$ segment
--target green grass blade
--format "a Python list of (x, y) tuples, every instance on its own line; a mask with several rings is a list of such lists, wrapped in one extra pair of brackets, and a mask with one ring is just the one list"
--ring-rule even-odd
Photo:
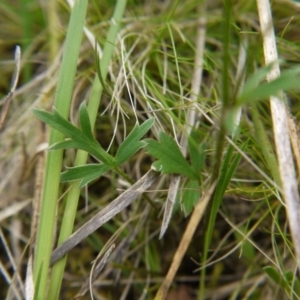
[(258, 86), (267, 76), (273, 66), (273, 64), (266, 66), (258, 70), (248, 79), (244, 85), (241, 93), (240, 98), (243, 98), (243, 95), (251, 95), (251, 92), (258, 87)]
[[(37, 299), (45, 299), (45, 294), (49, 269), (50, 258), (52, 247), (53, 231), (54, 227), (56, 206), (58, 197), (59, 180), (62, 161), (62, 151), (49, 152), (47, 157), (42, 200), (42, 204), (40, 220), (37, 236), (36, 252), (34, 268), (34, 280), (37, 284), (38, 273), (41, 268), (38, 290), (36, 294)], [(72, 11), (67, 34), (63, 58), (60, 71), (56, 96), (54, 105), (60, 114), (65, 118), (67, 118), (69, 111), (77, 64), (82, 35), (83, 28), (87, 6), (87, 0), (81, 0), (76, 2)], [(63, 134), (55, 130), (51, 129), (49, 145), (64, 140)]]
[[(123, 0), (119, 0), (115, 5), (115, 10), (113, 16), (111, 25), (109, 30), (103, 52), (103, 56), (100, 63), (101, 67), (101, 74), (103, 79), (106, 80), (108, 69), (114, 50), (116, 41), (120, 26), (120, 23), (123, 16), (127, 1)], [(65, 211), (63, 218), (58, 244), (60, 244), (68, 238), (72, 234), (75, 219), (80, 191), (79, 181), (78, 183), (73, 184), (67, 196)], [(92, 128), (94, 127), (100, 103), (103, 87), (97, 75), (94, 80), (87, 108)], [(54, 265), (51, 277), (49, 292), (49, 299), (58, 299), (66, 261), (66, 256)], [(77, 154), (75, 162), (75, 166), (77, 166), (85, 164), (88, 156), (86, 152), (80, 150)]]

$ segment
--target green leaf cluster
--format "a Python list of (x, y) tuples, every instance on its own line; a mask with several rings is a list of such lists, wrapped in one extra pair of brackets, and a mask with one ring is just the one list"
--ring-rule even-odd
[(79, 186), (82, 187), (111, 170), (121, 173), (119, 166), (125, 162), (139, 150), (144, 147), (147, 153), (157, 159), (152, 166), (155, 170), (165, 174), (176, 174), (185, 176), (188, 179), (182, 196), (183, 200), (183, 209), (186, 215), (190, 213), (195, 204), (200, 199), (200, 173), (204, 160), (204, 156), (205, 144), (198, 144), (195, 131), (192, 132), (189, 138), (189, 148), (191, 164), (185, 159), (179, 147), (172, 137), (168, 136), (165, 132), (161, 132), (159, 136), (159, 141), (152, 139), (141, 140), (154, 123), (154, 118), (151, 118), (140, 125), (136, 125), (117, 150), (115, 157), (106, 152), (95, 138), (92, 131), (89, 115), (85, 104), (82, 103), (79, 110), (79, 114), (80, 128), (78, 128), (61, 116), (57, 110), (53, 107), (53, 113), (35, 109), (33, 112), (38, 118), (53, 128), (66, 135), (66, 140), (50, 145), (49, 150), (67, 149), (72, 148), (84, 150), (97, 159), (99, 163), (83, 165), (67, 168), (67, 170), (61, 173), (61, 182), (80, 180)]
[(158, 159), (151, 166), (157, 171), (159, 171), (163, 174), (176, 174), (185, 176), (187, 179), (182, 195), (182, 200), (181, 204), (185, 215), (188, 215), (192, 210), (200, 198), (200, 178), (201, 173), (200, 171), (204, 162), (205, 154), (205, 144), (199, 144), (196, 134), (196, 130), (192, 130), (188, 140), (188, 144), (191, 164), (185, 159), (179, 147), (173, 138), (172, 138), (162, 131), (159, 135), (159, 141), (151, 139), (147, 139), (144, 141), (148, 144), (145, 147), (146, 152)]
[(152, 126), (154, 122), (154, 118), (151, 118), (140, 125), (136, 125), (117, 150), (115, 157), (106, 152), (94, 137), (92, 132), (91, 125), (86, 105), (83, 102), (80, 107), (80, 124), (81, 130), (62, 117), (57, 110), (53, 107), (53, 113), (35, 109), (33, 112), (39, 119), (55, 129), (63, 133), (67, 137), (64, 141), (56, 143), (50, 146), (49, 150), (53, 150), (73, 148), (84, 150), (89, 153), (99, 161), (99, 164), (88, 164), (69, 168), (61, 174), (61, 181), (69, 181), (80, 180), (80, 187), (84, 186), (93, 180), (99, 177), (111, 169), (118, 171), (118, 167), (136, 153), (139, 149), (143, 148), (146, 144), (145, 142), (140, 140)]
[(147, 139), (144, 141), (148, 144), (144, 147), (149, 154), (158, 159), (151, 165), (155, 170), (160, 172), (163, 174), (178, 174), (183, 175), (187, 177), (192, 180), (198, 180), (198, 175), (192, 167), (186, 160), (180, 150), (178, 146), (174, 140), (164, 132), (160, 132), (159, 137), (159, 141), (152, 139)]

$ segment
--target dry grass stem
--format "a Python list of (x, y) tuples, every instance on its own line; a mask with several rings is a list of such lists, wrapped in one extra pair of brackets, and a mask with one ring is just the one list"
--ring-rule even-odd
[(294, 117), (290, 114), (288, 118), (289, 126), (289, 130), (290, 138), (292, 146), (295, 159), (297, 167), (298, 174), (298, 178), (299, 180), (300, 170), (300, 133), (296, 118)]
[(211, 184), (211, 185), (203, 194), (197, 205), (195, 207), (193, 211), (188, 224), (182, 237), (179, 245), (173, 258), (172, 263), (167, 274), (156, 295), (154, 300), (162, 300), (166, 298), (169, 289), (172, 283), (183, 258), (189, 245), (192, 240), (194, 233), (200, 222), (213, 193), (216, 185), (216, 181)]
[(145, 175), (127, 190), (109, 204), (92, 218), (85, 224), (70, 236), (66, 241), (61, 244), (53, 251), (50, 264), (52, 265), (85, 238), (111, 219), (129, 205), (139, 196), (147, 190), (147, 189), (154, 181), (158, 177), (158, 173), (152, 171), (148, 171)]
[[(299, 232), (300, 224), (300, 200), (298, 190), (298, 184), (294, 166), (292, 152), (289, 139), (288, 118), (288, 108), (285, 103), (283, 94), (281, 92), (281, 98), (275, 97), (274, 96), (270, 98), (273, 123), (273, 128), (276, 146), (276, 149), (281, 177), (283, 193), (286, 205), (286, 209), (289, 221), (289, 225), (294, 243), (298, 265), (300, 268), (300, 236)], [(263, 41), (263, 45), (266, 65), (273, 64), (272, 68), (268, 75), (268, 81), (271, 81), (280, 76), (280, 71), (278, 61), (277, 49), (275, 37), (270, 4), (269, 0), (257, 0), (257, 4)]]

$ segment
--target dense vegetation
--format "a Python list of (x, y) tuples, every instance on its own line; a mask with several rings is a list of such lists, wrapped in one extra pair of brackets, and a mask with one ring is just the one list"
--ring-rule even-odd
[[(3, 0), (0, 4), (1, 124), (0, 141), (0, 225), (1, 299), (32, 299), (35, 288), (35, 299), (91, 299), (140, 299), (169, 299), (300, 299), (300, 287), (297, 269), (297, 244), (290, 226), (292, 216), (285, 192), (274, 130), (274, 110), (269, 98), (275, 96), (288, 106), (292, 116), (290, 122), (295, 134), (294, 159), (297, 167), (299, 103), (300, 46), (299, 41), (300, 6), (293, 1), (273, 0), (272, 7), (273, 24), (279, 60), (270, 65), (266, 57), (257, 2), (244, 0), (236, 1), (157, 1), (97, 1), (77, 0), (72, 10), (69, 1)], [(16, 45), (21, 45), (20, 76), (12, 75), (18, 67), (18, 59), (14, 60)], [(269, 74), (280, 61), (281, 77), (270, 79)], [(63, 244), (76, 229), (78, 239)], [(12, 88), (12, 78), (19, 77), (16, 89)], [(291, 171), (291, 182), (296, 178)], [(289, 147), (283, 152), (291, 153)]]

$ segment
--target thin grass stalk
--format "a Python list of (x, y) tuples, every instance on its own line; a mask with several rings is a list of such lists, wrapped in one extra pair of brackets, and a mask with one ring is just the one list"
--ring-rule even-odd
[[(300, 236), (299, 232), (300, 224), (300, 214), (298, 186), (289, 137), (288, 120), (288, 109), (282, 91), (277, 98), (274, 96), (270, 97), (271, 111), (273, 123), (273, 129), (279, 166), (283, 193), (286, 205), (286, 210), (297, 259), (298, 269), (300, 266)], [(278, 57), (275, 37), (269, 0), (257, 0), (257, 5), (261, 29), (263, 40), (263, 44), (265, 60), (266, 65), (273, 63), (272, 67), (267, 77), (268, 82), (280, 77), (280, 71), (278, 61)]]
[[(125, 10), (126, 4), (126, 0), (121, 0), (117, 2), (113, 16), (111, 25), (108, 33), (106, 42), (104, 46), (103, 55), (100, 63), (100, 67), (102, 75), (102, 79), (105, 81), (108, 72), (108, 68), (115, 48), (115, 44), (119, 30), (121, 20)], [(62, 244), (72, 233), (74, 225), (80, 193), (79, 182), (73, 184), (67, 195), (66, 205), (62, 222), (60, 234), (58, 241), (58, 245)], [(92, 128), (94, 126), (96, 121), (97, 113), (99, 109), (100, 101), (103, 90), (103, 87), (97, 75), (96, 74), (93, 84), (87, 109), (88, 109), (90, 119)], [(49, 299), (58, 299), (65, 267), (67, 255), (65, 256), (54, 265), (51, 277), (49, 293)], [(84, 165), (87, 161), (88, 153), (81, 150), (78, 150), (74, 166)]]
[[(36, 287), (36, 292), (35, 299), (45, 299), (45, 295), (50, 261), (50, 257), (52, 249), (53, 232), (54, 228), (56, 207), (58, 197), (59, 181), (62, 162), (62, 157), (63, 151), (54, 151), (48, 153), (44, 181), (40, 222), (38, 230), (34, 269), (34, 280)], [(69, 112), (76, 70), (84, 23), (87, 6), (87, 0), (77, 0), (73, 10), (72, 11), (69, 25), (61, 68), (59, 76), (58, 85), (54, 104), (56, 108), (63, 117), (67, 118)], [(49, 144), (51, 145), (64, 139), (64, 136), (58, 131), (51, 129)]]

